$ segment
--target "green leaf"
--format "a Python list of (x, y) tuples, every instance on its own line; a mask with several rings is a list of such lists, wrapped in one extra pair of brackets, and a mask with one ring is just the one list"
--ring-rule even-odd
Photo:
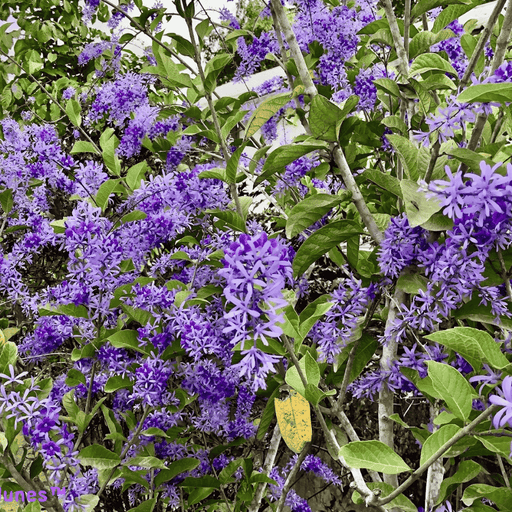
[(158, 74), (162, 78), (164, 83), (167, 82), (173, 86), (195, 88), (190, 76), (180, 72), (177, 65), (172, 60), (169, 56), (164, 53), (165, 51), (155, 40), (152, 45), (153, 54), (157, 62), (157, 66), (145, 68), (141, 71)]
[[(299, 361), (299, 366), (306, 378), (307, 383), (317, 387), (320, 380), (320, 371), (317, 363), (310, 354), (308, 351), (305, 356)], [(285, 381), (288, 384), (306, 398), (306, 390), (303, 385), (297, 369), (295, 365), (291, 365), (286, 372)]]
[(205, 210), (205, 212), (213, 215), (219, 219), (223, 222), (228, 226), (233, 229), (240, 232), (245, 233), (246, 227), (244, 220), (238, 215), (238, 213), (232, 210), (223, 210), (214, 209), (210, 210)]
[(421, 0), (415, 4), (411, 11), (411, 18), (419, 17), (423, 14), (435, 8), (439, 7), (443, 7), (447, 6), (451, 4), (470, 4), (472, 0)]
[(468, 482), (477, 476), (483, 469), (481, 465), (471, 460), (462, 460), (458, 468), (454, 475), (443, 480), (440, 488), (439, 495), (436, 506), (444, 502), (457, 487), (462, 483)]
[(464, 14), (475, 7), (481, 3), (477, 0), (469, 5), (448, 5), (437, 17), (434, 23), (432, 30), (435, 34), (436, 33), (443, 29), (451, 22), (459, 18)]
[(135, 190), (141, 186), (141, 180), (145, 180), (145, 174), (148, 166), (145, 160), (131, 167), (127, 172), (126, 181), (131, 190)]
[(156, 457), (150, 456), (138, 456), (133, 458), (126, 462), (126, 466), (136, 466), (141, 467), (145, 469), (158, 468), (156, 469), (166, 470), (167, 468), (163, 461)]
[(489, 499), (497, 505), (499, 510), (505, 511), (510, 510), (510, 505), (512, 502), (512, 489), (505, 487), (497, 487), (485, 484), (475, 484), (466, 488), (463, 495), (462, 500), (465, 505), (470, 506), (477, 500), (484, 498)]
[(147, 218), (147, 214), (146, 213), (139, 210), (135, 210), (123, 216), (120, 221), (121, 224), (132, 222), (145, 219)]
[(7, 190), (3, 190), (0, 194), (0, 203), (5, 214), (9, 214), (12, 209), (13, 205), (13, 199), (12, 190), (10, 189), (5, 189)]
[(480, 164), (483, 160), (492, 167), (495, 165), (495, 162), (490, 158), (482, 154), (470, 150), (466, 148), (460, 148), (456, 147), (449, 150), (448, 153), (451, 157), (452, 156), (468, 166), (470, 169), (478, 174), (481, 174)]
[(448, 29), (447, 30), (443, 30), (436, 34), (428, 31), (422, 31), (418, 33), (414, 36), (410, 42), (409, 49), (409, 58), (413, 59), (419, 55), (429, 50), (431, 46), (444, 40), (454, 37), (454, 33)]
[(157, 500), (157, 498), (153, 498), (143, 502), (137, 506), (128, 510), (128, 512), (152, 512), (156, 504)]
[(18, 353), (16, 344), (12, 342), (6, 342), (1, 346), (0, 353), (0, 373), (7, 375), (10, 375), (9, 369), (9, 365), (15, 366), (17, 359)]
[(72, 387), (76, 386), (80, 384), (86, 385), (86, 380), (84, 374), (78, 370), (73, 368), (72, 368), (67, 372), (67, 377), (65, 382), (67, 386), (71, 386)]
[(207, 488), (220, 489), (220, 482), (215, 478), (211, 476), (207, 475), (198, 478), (194, 477), (187, 477), (178, 485), (184, 487), (203, 487)]
[(259, 425), (256, 437), (258, 440), (262, 440), (267, 433), (270, 425), (275, 415), (275, 406), (274, 402), (276, 398), (280, 395), (280, 390), (278, 385), (272, 393), (268, 400), (264, 410), (263, 411)]
[(222, 485), (228, 484), (236, 481), (232, 476), (235, 471), (243, 464), (244, 460), (243, 458), (239, 458), (230, 462), (227, 466), (223, 468), (219, 474), (219, 480)]
[(328, 295), (324, 295), (319, 297), (311, 303), (300, 313), (299, 318), (300, 323), (299, 326), (301, 338), (304, 339), (317, 321), (320, 318), (332, 308), (334, 304)]
[(36, 50), (31, 50), (26, 54), (27, 64), (27, 70), (29, 74), (33, 74), (40, 70), (45, 66), (39, 54)]
[(505, 82), (503, 83), (493, 83), (473, 85), (468, 87), (457, 97), (457, 101), (462, 102), (488, 102), (509, 103), (512, 95), (512, 83)]
[(388, 78), (381, 78), (374, 80), (374, 84), (377, 88), (382, 90), (387, 93), (397, 98), (401, 97), (399, 87), (395, 81)]
[(288, 216), (286, 223), (286, 237), (293, 238), (320, 219), (333, 208), (340, 204), (345, 197), (327, 194), (316, 194), (307, 197), (302, 201), (294, 206)]
[[(434, 53), (427, 53), (418, 56), (413, 62), (409, 71), (409, 77), (431, 71), (437, 71), (445, 73), (450, 73), (457, 77), (459, 76), (456, 71), (450, 63), (438, 54)], [(460, 102), (465, 100), (460, 100), (460, 95), (459, 98)]]
[(250, 483), (258, 483), (262, 482), (269, 483), (275, 485), (277, 484), (277, 482), (266, 475), (261, 473), (255, 472), (254, 472), (252, 476), (250, 478)]
[(74, 126), (79, 127), (81, 124), (81, 107), (78, 101), (74, 99), (70, 99), (67, 103), (65, 109), (67, 115)]
[[(468, 33), (462, 35), (460, 39), (460, 43), (466, 55), (469, 60), (474, 55), (476, 47), (478, 42), (478, 38)], [(485, 62), (484, 55), (481, 51), (477, 63), (475, 67), (475, 72), (478, 77), (482, 73)]]
[(128, 388), (132, 388), (133, 384), (129, 378), (118, 376), (113, 376), (108, 379), (105, 385), (104, 392), (107, 393), (111, 393), (116, 391), (119, 389)]
[(501, 437), (489, 436), (475, 436), (487, 449), (504, 457), (508, 460), (509, 464), (511, 461), (510, 455), (511, 449), (511, 441), (510, 437), (506, 436)]
[(427, 279), (420, 275), (416, 274), (402, 274), (399, 278), (396, 286), (400, 289), (409, 294), (417, 294), (420, 289), (427, 292)]
[(395, 177), (377, 170), (367, 169), (362, 174), (363, 177), (371, 181), (376, 184), (376, 185), (402, 199), (403, 199), (402, 191), (400, 185), (400, 181)]
[(397, 474), (411, 471), (411, 469), (400, 456), (385, 444), (379, 441), (372, 440), (370, 441), (360, 441), (352, 442), (342, 447), (339, 452), (339, 456), (344, 458), (347, 465), (353, 468), (362, 468), (381, 472), (387, 474)]
[(479, 371), (483, 362), (487, 363), (493, 367), (499, 369), (503, 369), (509, 364), (508, 360), (502, 352), (499, 346), (487, 332), (481, 330), (468, 327), (456, 327), (454, 328), (430, 334), (424, 337), (430, 340), (441, 344), (452, 350), (456, 351), (469, 362), (475, 371)]
[(302, 156), (316, 150), (323, 149), (327, 149), (328, 144), (319, 141), (315, 143), (309, 142), (297, 143), (280, 147), (276, 149), (268, 156), (260, 174), (255, 181), (254, 187), (258, 185), (271, 176), (279, 171), (284, 170), (285, 166), (293, 162)]
[(104, 142), (103, 146), (103, 150), (102, 154), (103, 160), (107, 168), (116, 176), (120, 176), (121, 166), (120, 160), (115, 153), (115, 151), (119, 144), (118, 138), (114, 135)]
[(242, 153), (246, 145), (241, 145), (231, 156), (227, 164), (226, 169), (226, 180), (228, 184), (233, 184), (236, 182), (236, 178), (237, 174), (239, 161)]
[(341, 109), (322, 95), (318, 94), (313, 97), (311, 102), (309, 118), (309, 124), (313, 136), (318, 139), (333, 142), (337, 141), (337, 132), (336, 127), (339, 120), (343, 118)]
[(352, 383), (362, 372), (376, 351), (379, 345), (378, 341), (371, 335), (364, 333), (360, 339), (349, 378), (349, 383)]
[(420, 466), (421, 466), (435, 453), (459, 432), (462, 429), (456, 425), (445, 425), (433, 433), (426, 441), (423, 446), (421, 451)]
[(209, 169), (211, 170), (202, 171), (198, 176), (199, 178), (206, 179), (218, 179), (222, 181), (227, 183), (226, 169), (220, 168)]
[(110, 195), (114, 192), (121, 180), (119, 179), (112, 179), (108, 180), (101, 185), (97, 193), (95, 200), (97, 205), (102, 208), (103, 212), (106, 209)]
[(214, 492), (215, 488), (207, 487), (197, 487), (189, 492), (187, 503), (188, 507), (191, 507), (207, 498), (208, 496)]
[(416, 182), (404, 179), (400, 182), (408, 220), (411, 227), (415, 227), (424, 223), (430, 219), (434, 213), (438, 212), (441, 208), (441, 205), (434, 199), (427, 199), (426, 194), (423, 192), (418, 190), (419, 186)]
[(120, 457), (103, 446), (96, 444), (88, 446), (81, 450), (78, 457), (81, 464), (93, 467), (97, 469), (112, 469), (118, 466), (121, 462)]
[(278, 94), (262, 102), (254, 112), (248, 122), (245, 134), (245, 139), (252, 137), (261, 127), (283, 107), (291, 100), (291, 92)]
[(401, 159), (408, 178), (414, 181), (417, 181), (419, 177), (424, 175), (427, 169), (420, 169), (422, 163), (428, 155), (428, 150), (423, 147), (418, 147), (411, 141), (407, 138), (396, 134), (391, 134), (386, 136), (398, 153)]
[(385, 118), (381, 121), (383, 125), (391, 129), (399, 131), (404, 135), (406, 135), (408, 131), (408, 128), (405, 122), (398, 116), (392, 115)]
[(441, 213), (436, 213), (425, 222), (420, 225), (425, 229), (431, 231), (446, 231), (452, 229), (454, 224), (452, 219), (445, 216)]
[(138, 334), (136, 330), (122, 330), (113, 334), (107, 338), (114, 347), (119, 348), (127, 348), (135, 350), (144, 354), (148, 353), (145, 348), (143, 348), (138, 340)]
[(85, 141), (77, 141), (74, 145), (70, 152), (70, 154), (87, 153), (92, 153), (99, 154), (99, 153), (97, 149), (91, 142)]
[(301, 246), (297, 252), (293, 262), (294, 277), (300, 276), (308, 269), (310, 265), (316, 261), (334, 247), (343, 241), (345, 241), (355, 235), (362, 234), (362, 230), (356, 222), (349, 220), (340, 220), (327, 225), (314, 232)]
[(173, 462), (165, 469), (159, 472), (159, 473), (155, 478), (155, 485), (157, 488), (163, 483), (170, 481), (178, 475), (185, 472), (194, 470), (199, 464), (199, 460), (194, 458), (185, 458)]
[(434, 388), (446, 403), (450, 411), (462, 420), (468, 420), (472, 407), (472, 399), (474, 392), (471, 386), (458, 370), (447, 364), (440, 363), (433, 361), (427, 361), (428, 370), (428, 374), (431, 379)]

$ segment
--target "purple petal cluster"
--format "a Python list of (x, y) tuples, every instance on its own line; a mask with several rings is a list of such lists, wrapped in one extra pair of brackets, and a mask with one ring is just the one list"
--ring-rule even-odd
[(427, 247), (426, 237), (427, 233), (424, 229), (418, 226), (413, 228), (409, 226), (408, 218), (403, 214), (399, 216), (392, 218), (385, 232), (385, 236), (379, 249), (378, 260), (382, 273), (388, 277), (394, 278), (398, 277), (402, 270), (417, 261), (418, 257)]

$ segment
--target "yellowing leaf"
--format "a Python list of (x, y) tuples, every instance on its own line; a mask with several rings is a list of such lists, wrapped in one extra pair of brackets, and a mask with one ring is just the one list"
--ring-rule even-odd
[(278, 424), (283, 438), (289, 448), (296, 453), (300, 453), (306, 444), (312, 440), (312, 431), (310, 409), (310, 405), (308, 401), (295, 391), (291, 391), (289, 397), (284, 400), (275, 400), (275, 408)]

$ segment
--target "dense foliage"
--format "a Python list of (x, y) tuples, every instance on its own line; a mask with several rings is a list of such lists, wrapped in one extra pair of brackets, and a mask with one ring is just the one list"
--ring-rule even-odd
[[(305, 474), (310, 488), (317, 479), (344, 492), (332, 495), (339, 510), (353, 502), (376, 510), (503, 511), (512, 509), (511, 471), (512, 403), (512, 163), (512, 56), (508, 52), (512, 21), (512, 1), (497, 0), (485, 29), (458, 20), (483, 0), (406, 0), (394, 10), (391, 0), (304, 0), (239, 3), (238, 18), (225, 8), (220, 24), (212, 20), (202, 0), (175, 0), (173, 13), (158, 4), (106, 0), (2, 2), (0, 19), (18, 22), (0, 26), (0, 207), (0, 317), (0, 482), (6, 501), (17, 491), (65, 490), (44, 502), (20, 503), (21, 510), (146, 512), (171, 510), (246, 511), (318, 510), (321, 498), (294, 484)], [(219, 97), (216, 85), (232, 77), (237, 83), (274, 64), (285, 71), (237, 97)], [(179, 17), (187, 25), (189, 38), (162, 29), (163, 23)], [(142, 32), (152, 40), (142, 57), (130, 49)], [(106, 21), (105, 32), (92, 27)]]

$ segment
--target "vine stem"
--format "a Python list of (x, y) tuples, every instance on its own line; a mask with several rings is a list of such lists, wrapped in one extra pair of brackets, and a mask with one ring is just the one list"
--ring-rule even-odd
[[(205, 90), (205, 95), (212, 117), (216, 133), (219, 139), (225, 162), (228, 163), (230, 153), (222, 133), (218, 117), (216, 112), (211, 93), (206, 89), (206, 78), (202, 64), (199, 48), (195, 36), (191, 17), (184, 17), (189, 31), (190, 40), (194, 48), (195, 63), (196, 63), (201, 81)], [(236, 183), (231, 183), (229, 186), (231, 196), (235, 204), (236, 210), (241, 219), (244, 219), (244, 216), (241, 204), (239, 198)]]
[[(460, 82), (460, 87), (463, 88), (469, 83), (471, 76), (476, 66), (481, 54), (484, 50), (485, 45), (490, 35), (507, 0), (498, 0), (492, 12), (484, 29), (480, 35), (480, 37), (474, 50), (463, 77)], [(510, 4), (509, 2), (509, 9), (507, 9), (507, 14), (509, 15)], [(495, 69), (491, 71), (494, 73)]]
[(499, 409), (499, 405), (492, 405), (483, 412), (469, 424), (463, 428), (441, 447), (404, 482), (390, 494), (378, 501), (379, 505), (384, 505), (390, 502), (401, 494), (408, 488), (436, 461), (441, 457), (454, 445), (461, 439), (471, 432), (471, 430), (477, 426)]
[[(263, 467), (263, 471), (262, 474), (268, 476), (275, 463), (281, 439), (280, 429), (278, 424), (276, 424), (273, 433)], [(256, 512), (258, 511), (267, 486), (267, 482), (260, 482), (258, 486), (250, 506), (247, 512)]]
[[(379, 440), (394, 450), (394, 422), (389, 418), (393, 414), (394, 406), (394, 392), (385, 385), (383, 385), (379, 395), (378, 413), (379, 431)], [(392, 336), (390, 340), (383, 346), (380, 364), (382, 372), (388, 372), (396, 358), (397, 352), (397, 344), (396, 337)], [(385, 329), (387, 335), (393, 326), (395, 320), (399, 310), (399, 305), (403, 303), (405, 299), (405, 293), (400, 289), (396, 287), (393, 299), (389, 304), (389, 311)], [(384, 482), (396, 487), (398, 483), (397, 475), (390, 475), (384, 474)]]
[[(506, 11), (502, 28), (496, 43), (496, 52), (494, 56), (488, 76), (490, 77), (503, 62), (508, 43), (512, 29), (512, 0), (509, 0)], [(481, 45), (480, 53), (476, 54), (479, 56), (493, 28), (504, 5), (506, 0), (499, 0), (489, 19), (486, 27), (480, 38), (477, 46), (475, 49), (475, 55)], [(473, 151), (477, 148), (488, 116), (484, 114), (479, 114), (476, 121), (467, 148)], [(461, 82), (464, 86), (469, 80), (469, 75), (465, 83), (467, 70)], [(468, 168), (466, 164), (462, 164), (460, 168), (464, 174)], [(474, 61), (473, 70), (476, 65), (477, 60)], [(471, 60), (468, 66), (468, 71), (471, 64)]]
[[(370, 211), (352, 174), (351, 170), (341, 149), (338, 144), (332, 144), (331, 148), (334, 158), (346, 187), (352, 194), (352, 199), (365, 225), (374, 241), (378, 244), (383, 240), (383, 235), (377, 225), (373, 216)], [(280, 0), (271, 0), (272, 6), (290, 49), (291, 55), (295, 62), (300, 78), (305, 88), (305, 92), (312, 100), (318, 93), (317, 89), (314, 84), (292, 28)]]
[[(143, 428), (144, 422), (151, 410), (150, 406), (146, 405), (141, 419), (139, 425), (132, 438), (131, 441), (127, 442), (127, 443), (120, 456), (121, 461), (125, 458), (131, 446), (136, 443), (141, 432)], [(114, 474), (118, 466), (112, 468), (111, 472), (105, 480), (99, 491), (96, 494), (99, 498), (105, 490), (110, 480)]]
[[(400, 32), (396, 17), (394, 13), (393, 6), (391, 0), (384, 0), (382, 3), (386, 17), (390, 26), (390, 29), (398, 59), (398, 69), (404, 79), (408, 80), (408, 58)], [(410, 0), (409, 1), (409, 7), (410, 5)]]
[(288, 475), (284, 484), (281, 496), (278, 502), (277, 507), (275, 512), (282, 512), (283, 508), (285, 505), (285, 501), (289, 491), (296, 476), (300, 469), (300, 467), (306, 456), (311, 446), (311, 442), (307, 442), (301, 452), (297, 460), (292, 469)]

